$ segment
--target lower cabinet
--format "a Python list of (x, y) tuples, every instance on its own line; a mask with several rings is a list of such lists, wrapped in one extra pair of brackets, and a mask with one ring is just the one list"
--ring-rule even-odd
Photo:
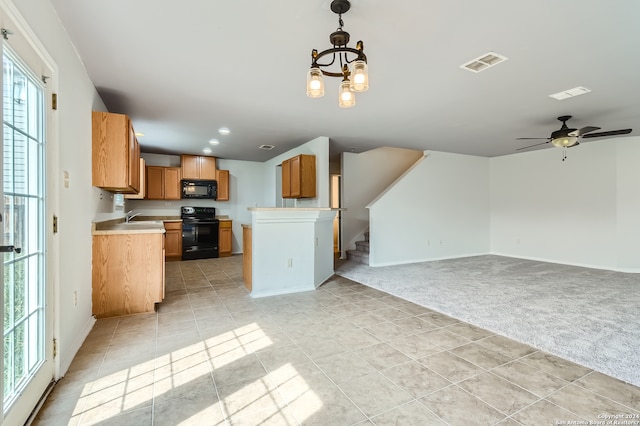
[(182, 222), (166, 221), (164, 222), (165, 232), (165, 261), (178, 261), (182, 259)]
[(232, 250), (232, 220), (219, 220), (219, 257), (224, 257), (231, 256)]
[(155, 304), (161, 302), (164, 297), (164, 233), (127, 233), (122, 234), (94, 235), (92, 247), (92, 313), (98, 318), (127, 315), (146, 312), (154, 312)]

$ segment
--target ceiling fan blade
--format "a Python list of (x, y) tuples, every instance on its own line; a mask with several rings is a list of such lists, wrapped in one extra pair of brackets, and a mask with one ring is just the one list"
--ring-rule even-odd
[(518, 138), (515, 140), (550, 140), (550, 138)]
[(566, 147), (568, 148), (572, 148), (579, 145), (579, 142), (577, 142), (574, 144)]
[(550, 142), (548, 139), (546, 142), (539, 143), (537, 144), (531, 145), (524, 147), (522, 147), (515, 150), (517, 151), (524, 150), (529, 148), (537, 146), (546, 144)]
[(602, 128), (598, 127), (591, 126), (587, 126), (577, 130), (577, 135), (575, 136), (582, 136), (588, 133), (592, 132), (596, 130), (600, 130)]
[(595, 133), (591, 133), (584, 136), (582, 137), (585, 138), (589, 138), (602, 137), (609, 136), (622, 135), (631, 133), (632, 129), (620, 129), (622, 130), (608, 131)]

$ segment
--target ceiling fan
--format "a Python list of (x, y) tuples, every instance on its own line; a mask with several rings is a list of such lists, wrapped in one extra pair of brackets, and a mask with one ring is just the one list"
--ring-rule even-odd
[(540, 140), (544, 139), (547, 141), (516, 149), (516, 151), (523, 150), (537, 146), (546, 144), (551, 142), (555, 146), (565, 148), (573, 147), (579, 145), (578, 139), (583, 138), (591, 138), (611, 136), (622, 135), (631, 133), (632, 129), (625, 129), (592, 133), (593, 132), (600, 129), (600, 127), (588, 126), (579, 129), (569, 128), (566, 122), (573, 117), (568, 115), (558, 117), (558, 120), (562, 122), (562, 127), (558, 130), (552, 132), (551, 136), (547, 138), (517, 138), (517, 140)]

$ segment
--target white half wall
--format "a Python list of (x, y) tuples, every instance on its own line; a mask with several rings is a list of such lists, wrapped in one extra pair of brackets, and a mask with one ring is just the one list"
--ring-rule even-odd
[(640, 226), (637, 221), (640, 216), (640, 168), (636, 165), (640, 155), (640, 137), (630, 137), (587, 142), (567, 151), (567, 159), (563, 162), (561, 149), (548, 149), (500, 157), (491, 159), (491, 188), (492, 200), (491, 229), (491, 251), (495, 254), (612, 270), (640, 271), (639, 243), (640, 239)]
[(334, 274), (332, 223), (337, 211), (329, 209), (299, 208), (253, 208), (252, 213), (252, 297), (261, 297), (313, 290)]
[(355, 248), (355, 241), (359, 239), (369, 226), (369, 212), (366, 207), (410, 167), (424, 155), (422, 151), (388, 147), (384, 147), (357, 154), (353, 153), (342, 153), (341, 185), (342, 199), (341, 207), (347, 209), (341, 213), (342, 221), (342, 251)]
[(489, 191), (490, 167), (489, 158), (438, 152), (427, 152), (425, 158), (410, 170), (381, 196), (369, 206), (370, 230), (370, 266), (379, 266), (476, 255), (490, 253), (490, 195)]

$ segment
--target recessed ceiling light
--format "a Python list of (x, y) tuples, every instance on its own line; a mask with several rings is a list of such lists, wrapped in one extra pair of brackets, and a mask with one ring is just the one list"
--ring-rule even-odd
[(143, 137), (145, 136), (144, 133), (136, 132), (135, 135), (137, 137)]
[(261, 149), (267, 150), (271, 150), (275, 148), (275, 146), (273, 145), (264, 144), (258, 147)]
[(211, 149), (207, 147), (208, 148), (204, 148), (203, 151), (205, 154), (209, 154), (213, 152), (212, 151)]
[(230, 130), (229, 129), (225, 127), (222, 127), (218, 130), (221, 135), (226, 135), (230, 134)]
[(219, 140), (214, 138), (213, 138), (209, 140), (209, 143), (212, 145), (217, 145), (219, 144)]

